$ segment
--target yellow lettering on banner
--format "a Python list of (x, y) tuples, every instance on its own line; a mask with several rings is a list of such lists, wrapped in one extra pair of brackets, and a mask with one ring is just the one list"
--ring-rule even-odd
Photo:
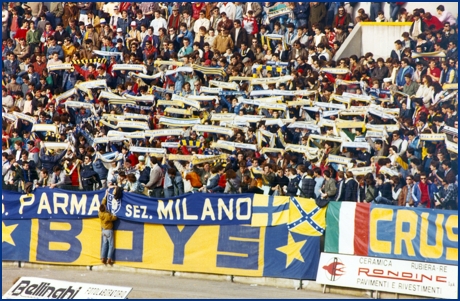
[(444, 214), (438, 214), (435, 223), (436, 228), (435, 241), (435, 245), (428, 245), (428, 239), (429, 223), (428, 219), (429, 213), (425, 212), (421, 214), (422, 222), (421, 220), (420, 239), (420, 253), (423, 257), (428, 258), (433, 258), (431, 259), (440, 258), (443, 254), (443, 232), (442, 225), (444, 218)]
[[(458, 215), (450, 215), (447, 219), (445, 225), (446, 234), (448, 239), (452, 242), (458, 243), (458, 234), (454, 233), (453, 229), (458, 229)], [(446, 247), (446, 260), (458, 261), (458, 248), (452, 248), (448, 247), (447, 249)]]
[[(19, 210), (19, 214), (23, 214), (23, 210), (25, 206), (30, 206), (34, 203), (35, 197), (33, 194), (29, 194), (25, 195), (21, 195), (20, 197), (20, 201), (21, 205)], [(24, 200), (28, 198), (30, 198), (30, 201), (27, 202)], [(3, 199), (3, 196), (2, 197)]]
[(203, 210), (202, 213), (201, 220), (205, 220), (207, 216), (211, 217), (212, 220), (215, 221), (215, 214), (213, 210), (211, 202), (209, 198), (206, 198), (204, 204)]
[[(418, 217), (416, 213), (412, 211), (408, 210), (398, 210), (396, 215), (395, 238), (394, 254), (398, 255), (402, 255), (402, 246), (403, 242), (406, 244), (407, 255), (411, 256), (415, 256), (415, 251), (412, 242), (417, 236), (417, 227)], [(409, 223), (409, 232), (403, 232), (403, 223)]]
[(50, 241), (49, 244), (49, 250), (52, 251), (66, 251), (70, 250), (71, 246), (69, 243), (64, 242), (60, 242)]
[(70, 231), (72, 228), (71, 224), (67, 222), (51, 222), (50, 225), (50, 230), (53, 231)]
[(114, 240), (115, 244), (115, 249), (133, 250), (133, 231), (117, 230), (116, 230), (114, 234), (114, 235), (117, 238)]
[(186, 198), (183, 198), (182, 205), (183, 212), (184, 216), (184, 220), (198, 220), (198, 216), (196, 215), (189, 215), (187, 212), (187, 208), (186, 204), (187, 200)]
[(41, 214), (42, 211), (45, 210), (49, 213), (47, 214), (52, 214), (52, 211), (49, 203), (48, 198), (46, 193), (42, 193), (40, 200), (39, 206), (38, 207), (37, 214)]
[(226, 207), (225, 203), (220, 197), (218, 200), (218, 220), (222, 220), (222, 212), (224, 211), (226, 215), (229, 220), (233, 220), (233, 199), (230, 199), (229, 202), (229, 207)]
[(370, 242), (369, 244), (372, 251), (376, 253), (380, 253), (391, 254), (391, 250), (392, 246), (391, 242), (387, 241), (382, 241), (377, 239), (378, 227), (378, 221), (392, 221), (393, 217), (393, 210), (389, 209), (379, 208), (372, 208), (370, 215)]
[(168, 216), (170, 220), (173, 220), (173, 210), (172, 212), (173, 206), (173, 200), (168, 200), (168, 203), (165, 207), (164, 202), (165, 201), (159, 200), (158, 203), (157, 213), (160, 220), (163, 219), (163, 215), (167, 220)]
[(94, 196), (91, 203), (88, 213), (88, 215), (92, 215), (94, 211), (95, 212), (97, 213), (99, 211), (100, 203), (101, 205), (98, 194), (94, 194)]
[(86, 212), (86, 207), (87, 197), (86, 195), (82, 195), (79, 202), (77, 196), (74, 194), (71, 195), (70, 208), (70, 213), (71, 215), (76, 214), (80, 214), (84, 215)]
[[(238, 198), (236, 202), (236, 216), (237, 220), (250, 220), (251, 214), (251, 199), (249, 198)], [(246, 215), (242, 215), (241, 212), (241, 204), (244, 204), (242, 203), (247, 203), (247, 207), (248, 209)], [(230, 200), (233, 201), (233, 199)]]
[[(53, 193), (53, 202), (54, 214), (58, 214), (58, 208), (61, 208), (62, 212), (66, 215), (68, 214), (66, 208), (68, 205), (68, 194), (60, 193)], [(64, 199), (64, 202), (62, 203), (58, 203), (58, 198), (60, 198)]]

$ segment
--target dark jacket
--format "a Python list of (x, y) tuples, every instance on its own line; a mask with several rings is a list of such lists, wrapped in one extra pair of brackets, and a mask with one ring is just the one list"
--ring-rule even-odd
[(309, 177), (306, 177), (302, 179), (301, 184), (300, 196), (307, 198), (311, 198), (315, 199), (316, 196), (315, 195), (314, 191), (316, 183), (314, 179)]
[(325, 5), (325, 4), (320, 2), (317, 6), (312, 5), (311, 7), (310, 5), (309, 25), (316, 24), (314, 23), (319, 23), (324, 25), (325, 20), (327, 12)]
[(347, 179), (345, 182), (344, 197), (344, 201), (352, 201), (356, 202), (358, 198), (358, 183), (353, 179)]
[(239, 36), (235, 39), (236, 30), (235, 28), (231, 29), (230, 34), (230, 36), (232, 39), (236, 48), (241, 48), (241, 44), (244, 43), (245, 43), (245, 45), (249, 46), (248, 41), (248, 36), (247, 32), (244, 28), (240, 27), (238, 35)]
[(287, 190), (286, 195), (291, 196), (296, 196), (297, 194), (297, 190), (298, 190), (297, 186), (298, 186), (300, 181), (300, 177), (298, 176), (295, 177), (289, 180), (289, 182), (287, 186)]
[(140, 183), (147, 184), (149, 182), (151, 169), (149, 166), (145, 166), (143, 170), (141, 172), (140, 170), (140, 175), (138, 180)]
[(376, 187), (375, 197), (377, 197), (379, 194), (380, 193), (382, 197), (391, 200), (393, 199), (392, 194), (392, 188), (390, 183), (388, 182), (386, 182), (381, 185)]
[(53, 171), (54, 166), (58, 165), (61, 160), (65, 155), (68, 151), (64, 150), (59, 154), (52, 155), (46, 154), (44, 150), (46, 148), (40, 148), (39, 158), (42, 164), (42, 168), (46, 169), (49, 173), (50, 175)]
[(295, 16), (296, 16), (296, 19), (308, 19), (310, 6), (309, 5), (308, 3), (300, 3), (302, 4), (296, 3), (296, 5), (293, 11)]
[(345, 183), (344, 179), (337, 181), (336, 184), (337, 191), (335, 196), (334, 199), (336, 201), (345, 201)]

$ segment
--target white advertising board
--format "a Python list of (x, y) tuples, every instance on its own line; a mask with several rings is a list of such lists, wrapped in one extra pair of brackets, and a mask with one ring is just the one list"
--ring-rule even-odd
[(391, 292), (403, 294), (423, 296), (437, 298), (454, 299), (458, 299), (458, 266), (411, 261), (399, 260), (385, 258), (369, 257), (347, 255), (327, 253), (321, 253), (316, 282), (321, 284), (370, 290), (374, 291)]
[(1, 297), (4, 299), (84, 299), (126, 299), (132, 288), (128, 287), (114, 286), (85, 283), (61, 281), (57, 280), (33, 277), (22, 277)]

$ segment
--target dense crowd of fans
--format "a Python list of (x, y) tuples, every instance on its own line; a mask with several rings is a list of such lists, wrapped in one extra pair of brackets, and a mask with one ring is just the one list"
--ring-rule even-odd
[[(276, 3), (200, 2), (159, 3), (103, 2), (52, 2), (48, 8), (41, 2), (3, 3), (2, 18), (2, 85), (3, 124), (2, 129), (2, 172), (4, 189), (27, 192), (38, 187), (88, 191), (116, 186), (126, 191), (157, 197), (173, 197), (187, 192), (208, 193), (236, 193), (247, 192), (315, 198), (320, 205), (331, 201), (368, 202), (430, 208), (457, 209), (458, 77), (457, 18), (440, 4), (432, 13), (420, 8), (408, 13), (403, 2), (390, 2), (390, 16), (384, 16), (381, 2), (371, 2), (369, 9), (354, 10), (357, 2), (280, 2)], [(357, 22), (412, 22), (409, 32), (404, 32), (387, 57), (377, 58), (371, 53), (334, 58)]]

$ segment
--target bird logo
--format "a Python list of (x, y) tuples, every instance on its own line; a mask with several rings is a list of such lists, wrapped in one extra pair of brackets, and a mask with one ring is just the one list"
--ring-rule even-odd
[(346, 267), (341, 261), (341, 260), (336, 257), (334, 257), (329, 261), (327, 265), (325, 265), (322, 267), (326, 272), (326, 277), (331, 281), (335, 281), (337, 280), (346, 273), (345, 269)]

